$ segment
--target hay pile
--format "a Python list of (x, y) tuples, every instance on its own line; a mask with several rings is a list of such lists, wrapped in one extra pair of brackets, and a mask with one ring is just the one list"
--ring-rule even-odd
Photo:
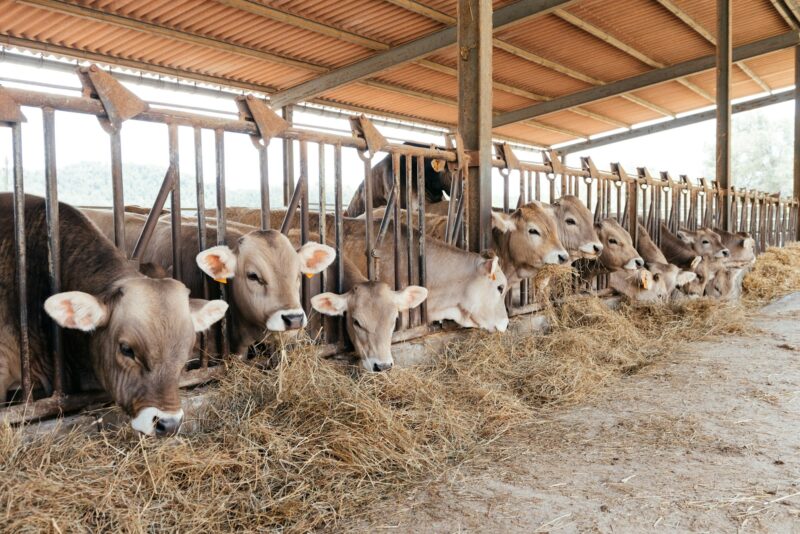
[(784, 248), (770, 247), (763, 254), (759, 255), (755, 266), (745, 277), (743, 281), (743, 294), (747, 303), (758, 305), (793, 292), (800, 291), (800, 243), (793, 243)]
[(537, 440), (537, 433), (523, 427), (540, 424), (550, 408), (578, 401), (625, 373), (632, 372), (687, 340), (741, 330), (740, 309), (701, 300), (678, 306), (625, 306), (613, 312), (595, 298), (575, 298), (549, 311), (553, 331), (543, 335), (471, 333), (466, 340), (454, 343), (424, 366), (374, 376), (319, 360), (309, 344), (288, 353), (277, 368), (266, 371), (241, 363), (233, 363), (222, 383), (212, 388), (210, 407), (195, 423), (196, 431), (168, 441), (141, 440), (129, 431), (38, 436), (24, 444), (21, 430), (0, 427), (0, 531), (150, 531), (171, 530), (208, 532), (238, 530), (284, 529), (294, 531), (334, 527), (341, 519), (367, 518), (381, 513), (414, 490), (464, 464), (487, 463), (514, 452), (515, 439), (502, 439), (514, 430), (526, 430), (526, 447)]

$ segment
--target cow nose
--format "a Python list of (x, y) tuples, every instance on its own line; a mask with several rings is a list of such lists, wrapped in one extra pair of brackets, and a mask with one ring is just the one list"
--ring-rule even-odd
[(157, 418), (155, 424), (155, 434), (159, 437), (168, 437), (176, 435), (180, 428), (182, 422), (182, 418), (170, 417), (166, 418)]
[(730, 255), (730, 253), (728, 249), (723, 249), (721, 252), (723, 257), (729, 257)]
[(393, 362), (383, 363), (374, 362), (372, 368), (373, 372), (381, 372), (390, 370), (393, 366)]
[(644, 265), (644, 260), (641, 258), (637, 258), (633, 261), (635, 261), (635, 266), (636, 264), (637, 268), (642, 268)]
[(287, 330), (296, 329), (302, 328), (304, 318), (303, 314), (295, 313), (290, 314), (282, 314), (281, 317), (285, 325)]
[(564, 252), (565, 253), (560, 253), (558, 256), (558, 260), (560, 264), (563, 264), (568, 262), (569, 260), (569, 256), (568, 254)]
[(593, 245), (594, 252), (597, 254), (599, 254), (602, 252), (603, 248), (602, 244), (597, 243)]

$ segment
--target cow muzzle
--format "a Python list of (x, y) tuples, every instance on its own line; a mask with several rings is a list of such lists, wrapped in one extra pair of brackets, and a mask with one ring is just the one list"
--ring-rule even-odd
[(547, 254), (544, 258), (544, 263), (554, 265), (563, 265), (569, 261), (569, 255), (566, 250), (554, 250)]
[(640, 257), (636, 257), (628, 261), (623, 267), (623, 269), (628, 270), (636, 270), (644, 267), (644, 260)]
[(378, 373), (388, 371), (393, 368), (393, 360), (391, 357), (387, 360), (386, 358), (373, 358), (369, 357), (362, 360), (362, 364), (364, 368), (368, 371)]
[(579, 247), (579, 251), (587, 258), (592, 258), (597, 257), (601, 254), (603, 249), (603, 245), (597, 241), (593, 243), (587, 243)]
[(272, 314), (267, 321), (266, 328), (271, 331), (281, 331), (296, 330), (305, 327), (307, 320), (304, 310), (301, 307), (296, 309), (290, 309), (280, 310)]
[(131, 426), (138, 432), (147, 436), (167, 437), (176, 435), (179, 431), (181, 426), (184, 414), (182, 409), (175, 412), (166, 412), (154, 407), (145, 407), (140, 410), (131, 422)]
[(716, 253), (715, 256), (717, 258), (726, 258), (730, 257), (730, 253), (729, 249), (725, 248)]

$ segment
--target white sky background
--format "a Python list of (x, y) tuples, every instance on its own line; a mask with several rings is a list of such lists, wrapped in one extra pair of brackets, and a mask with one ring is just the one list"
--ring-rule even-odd
[[(590, 155), (599, 169), (609, 169), (609, 162), (619, 162), (632, 174), (638, 166), (647, 166), (654, 174), (667, 169), (674, 177), (684, 173), (695, 179), (703, 175), (707, 151), (715, 134), (714, 120), (597, 148), (568, 156), (569, 166), (579, 166), (579, 155)], [(57, 163), (59, 167), (86, 161), (99, 161), (110, 165), (109, 140), (94, 116), (56, 112)], [(168, 164), (167, 125), (127, 120), (122, 131), (123, 162), (160, 166), (166, 171)], [(247, 135), (225, 134), (226, 183), (229, 191), (239, 189), (258, 190), (259, 182), (257, 153)], [(237, 112), (233, 99), (205, 96), (126, 83), (142, 99), (151, 102), (162, 102), (232, 112)], [(41, 121), (41, 114), (38, 109), (22, 108), (29, 121), (23, 125), (23, 168), (28, 171), (44, 169)], [(43, 68), (11, 64), (0, 60), (0, 77), (41, 82), (80, 89), (80, 85), (76, 75)], [(181, 171), (184, 180), (194, 174), (193, 131), (189, 128), (179, 127)], [(343, 150), (344, 191), (352, 190), (363, 178), (363, 164), (353, 150)], [(282, 181), (281, 141), (275, 139), (270, 145), (270, 181), (273, 190), (272, 205), (280, 205), (283, 199), (273, 193)], [(295, 110), (295, 123), (341, 130), (343, 135), (350, 131), (346, 119), (325, 118)], [(440, 136), (378, 125), (379, 129), (388, 139), (443, 143)], [(212, 131), (203, 130), (204, 180), (213, 185), (215, 178), (214, 136)], [(317, 145), (309, 143), (310, 202), (317, 202)], [(0, 127), (0, 166), (11, 162), (10, 129)], [(776, 119), (793, 113), (793, 101), (760, 110)], [(327, 192), (328, 202), (333, 200), (333, 155), (329, 146), (326, 160)], [(538, 154), (515, 150), (521, 159), (541, 161)], [(193, 190), (183, 190), (183, 205), (194, 205)], [(494, 196), (496, 204), (502, 201), (502, 186), (495, 180)], [(77, 95), (55, 89), (27, 87), (33, 90)], [(512, 202), (516, 201), (517, 186), (512, 178)], [(8, 87), (27, 88), (14, 82), (1, 81)], [(31, 184), (27, 191), (38, 193), (36, 184)], [(786, 154), (787, 165), (791, 165), (790, 155)], [(345, 194), (344, 203), (348, 204), (349, 196)], [(207, 205), (214, 205), (207, 197)]]

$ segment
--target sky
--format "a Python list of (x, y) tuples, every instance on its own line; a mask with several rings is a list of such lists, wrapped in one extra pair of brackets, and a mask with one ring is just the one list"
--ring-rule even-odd
[[(569, 155), (567, 162), (570, 166), (580, 167), (580, 155), (590, 155), (599, 169), (608, 169), (611, 162), (620, 162), (631, 174), (640, 166), (647, 166), (654, 175), (666, 169), (674, 176), (684, 174), (697, 178), (708, 172), (704, 167), (706, 152), (714, 138), (714, 124), (713, 120)], [(108, 137), (93, 116), (56, 112), (57, 163), (59, 167), (86, 161), (110, 162)], [(123, 161), (168, 168), (167, 125), (132, 121), (124, 123), (122, 134)], [(76, 91), (63, 91), (60, 87), (81, 88), (77, 76), (41, 67), (23, 66), (9, 63), (0, 56), (0, 83), (6, 86), (75, 95)], [(259, 182), (257, 153), (247, 135), (225, 133), (226, 184), (229, 189), (257, 189)], [(220, 111), (232, 118), (236, 111), (234, 100), (166, 90), (124, 82), (126, 86), (154, 107), (160, 102)], [(26, 170), (41, 170), (44, 165), (41, 122), (41, 114), (38, 109), (22, 108), (29, 121), (23, 125), (23, 165)], [(324, 118), (300, 111), (295, 111), (295, 123), (302, 125), (314, 125), (349, 136), (349, 125), (345, 119)], [(346, 190), (354, 187), (363, 180), (364, 167), (354, 150), (344, 150), (343, 155), (343, 173)], [(191, 129), (180, 127), (179, 132), (181, 175), (194, 175), (193, 133)], [(381, 126), (377, 127), (389, 140), (413, 140), (423, 142), (442, 143), (442, 138), (438, 135)], [(213, 183), (215, 162), (213, 131), (203, 130), (204, 181)], [(280, 182), (282, 174), (281, 142), (277, 139), (269, 145), (270, 179), (273, 186)], [(311, 201), (315, 201), (317, 186), (317, 145), (309, 145), (309, 158)], [(10, 129), (0, 127), (0, 166), (8, 165), (11, 160)], [(793, 101), (764, 108), (760, 112), (777, 119), (793, 112)], [(514, 150), (521, 160), (541, 161), (539, 153)], [(329, 146), (326, 157), (326, 183), (333, 173), (332, 150)], [(10, 80), (23, 80), (50, 84), (56, 87), (36, 88)], [(495, 202), (499, 201), (503, 187), (495, 187)], [(327, 186), (328, 196), (332, 200), (332, 180)], [(273, 198), (273, 205), (282, 200)], [(512, 183), (511, 192), (518, 190)]]

